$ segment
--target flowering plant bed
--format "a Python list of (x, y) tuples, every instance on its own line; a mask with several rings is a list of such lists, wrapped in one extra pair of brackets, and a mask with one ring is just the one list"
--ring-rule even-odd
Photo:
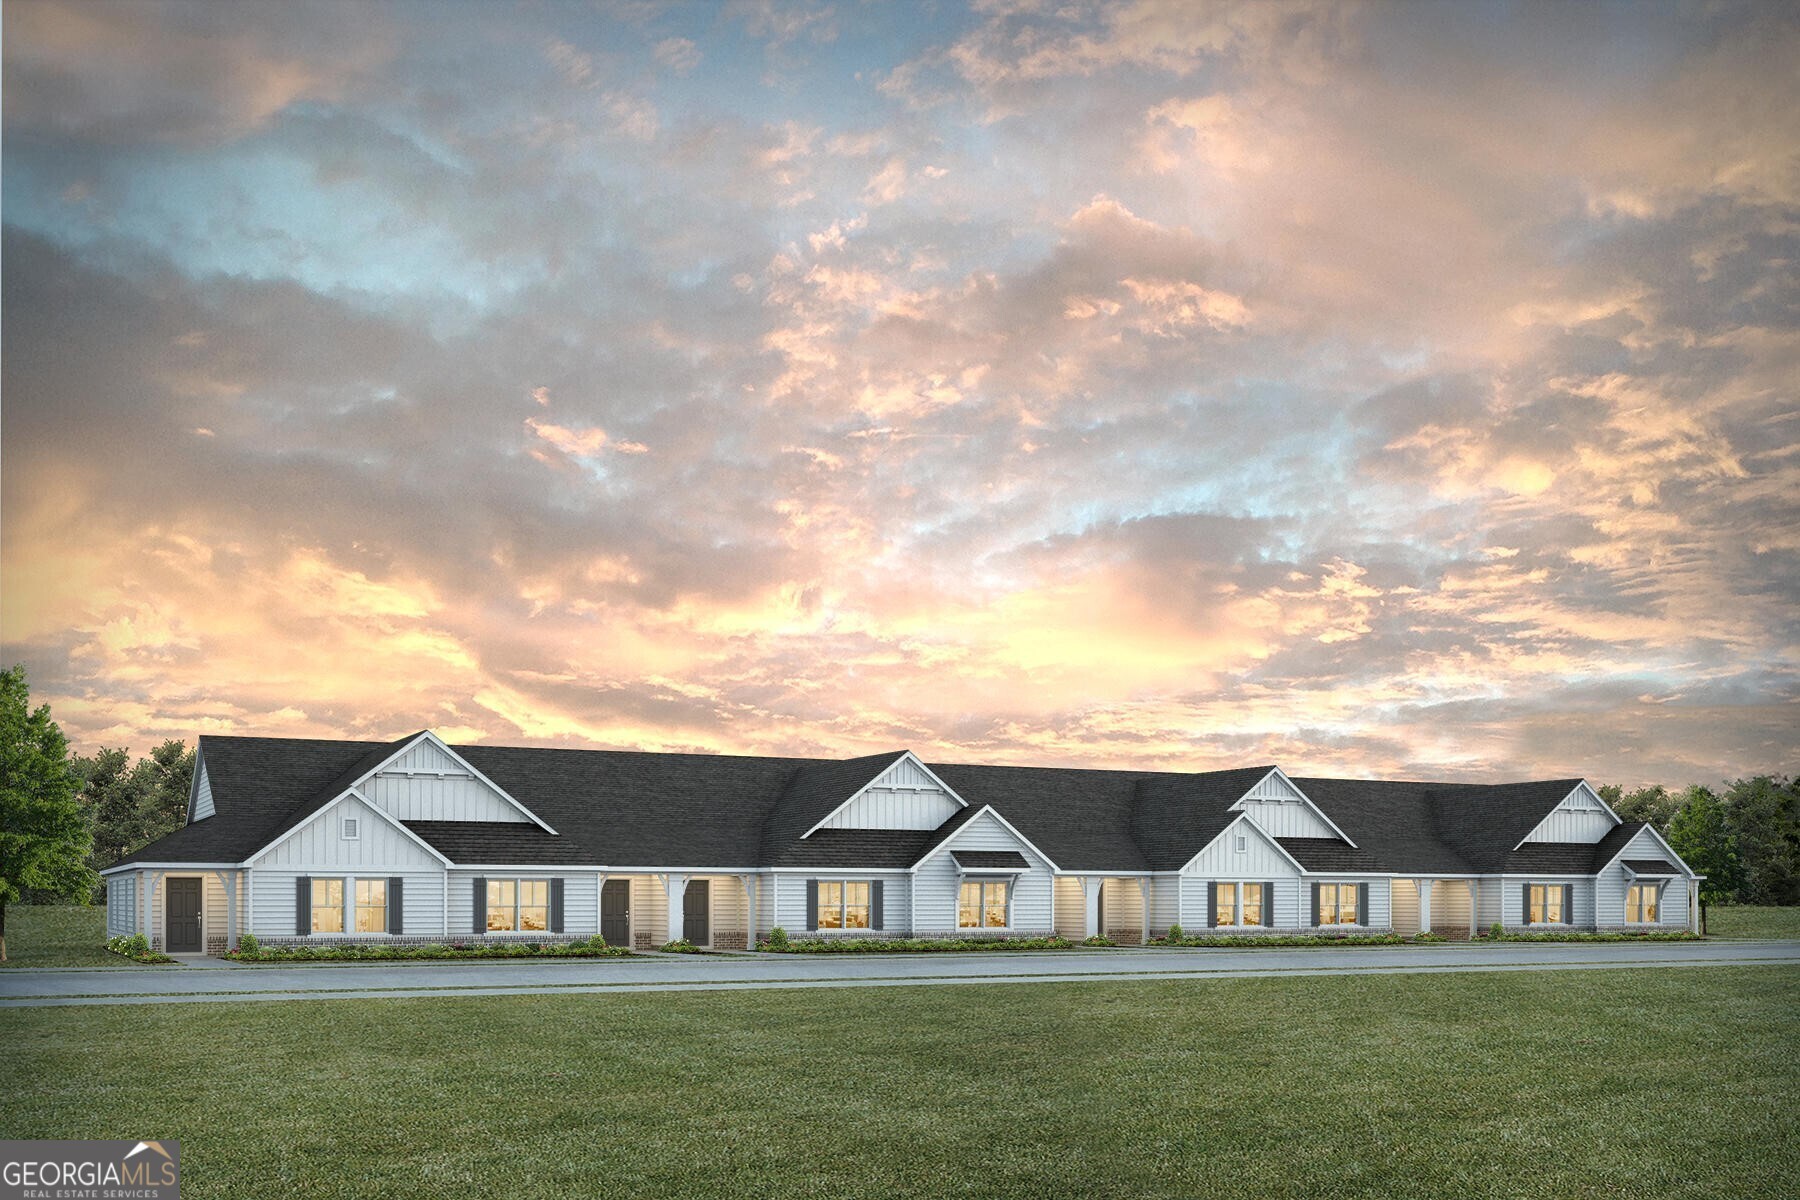
[(123, 936), (107, 939), (106, 948), (111, 952), (134, 962), (149, 964), (170, 964), (178, 961), (168, 955), (151, 948), (146, 937), (141, 933), (127, 937)]
[(937, 938), (931, 939), (909, 938), (851, 938), (768, 939), (759, 943), (759, 950), (776, 953), (909, 953), (975, 951), (1062, 950), (1075, 948), (1076, 943), (1061, 937), (1035, 937), (968, 939)]
[(239, 946), (222, 956), (234, 962), (263, 963), (542, 958), (588, 958), (629, 956), (631, 952), (627, 947), (609, 945), (601, 938), (569, 943), (441, 943), (416, 946), (367, 945), (295, 946), (262, 946), (247, 936)]
[(1409, 939), (1394, 933), (1349, 933), (1345, 934), (1270, 934), (1184, 935), (1178, 938), (1151, 938), (1145, 945), (1152, 946), (1243, 948), (1286, 948), (1328, 946), (1379, 946), (1408, 944)]

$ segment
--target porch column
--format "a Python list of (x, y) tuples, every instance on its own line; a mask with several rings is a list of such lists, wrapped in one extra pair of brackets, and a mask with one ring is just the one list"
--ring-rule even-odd
[(1431, 906), (1431, 898), (1434, 881), (1430, 879), (1415, 879), (1415, 884), (1418, 895), (1419, 916), (1418, 921), (1420, 933), (1430, 932), (1432, 927)]
[(1099, 930), (1101, 888), (1104, 882), (1103, 877), (1091, 876), (1081, 876), (1081, 884), (1084, 894), (1084, 937), (1103, 936), (1103, 931)]
[(666, 874), (661, 877), (666, 892), (668, 909), (667, 930), (667, 941), (680, 941), (684, 936), (684, 922), (683, 901), (689, 876), (681, 874)]
[(227, 918), (227, 934), (225, 950), (229, 951), (237, 945), (239, 935), (238, 930), (239, 917), (237, 904), (238, 888), (237, 871), (217, 871), (226, 898)]
[(746, 940), (745, 950), (755, 950), (758, 930), (757, 925), (758, 916), (756, 902), (756, 888), (760, 876), (750, 874), (739, 875), (739, 879), (744, 895), (745, 908), (744, 929)]

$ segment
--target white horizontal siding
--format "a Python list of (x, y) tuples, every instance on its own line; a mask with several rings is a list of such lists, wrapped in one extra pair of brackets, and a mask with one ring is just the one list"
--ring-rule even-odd
[[(295, 829), (253, 864), (254, 868), (292, 868), (313, 873), (379, 868), (383, 874), (401, 874), (403, 869), (438, 868), (442, 865), (416, 841), (353, 796)], [(358, 821), (358, 837), (349, 840), (342, 836), (342, 820), (353, 817)]]
[[(1668, 860), (1669, 854), (1647, 826), (1638, 832), (1627, 844), (1624, 850), (1595, 880), (1598, 925), (1604, 926), (1625, 925), (1625, 903), (1627, 890), (1632, 881), (1623, 865), (1623, 859), (1653, 859)], [(1686, 900), (1687, 880), (1671, 880), (1663, 889), (1663, 895), (1658, 914), (1658, 924), (1680, 927), (1687, 925)], [(1671, 896), (1677, 900), (1677, 906), (1669, 903)], [(1671, 915), (1671, 907), (1680, 909)]]
[(598, 876), (590, 872), (571, 873), (550, 868), (537, 870), (507, 871), (456, 869), (448, 872), (449, 908), (449, 935), (473, 936), (476, 932), (474, 924), (475, 895), (473, 881), (478, 878), (493, 880), (548, 880), (558, 878), (564, 880), (564, 934), (590, 936), (599, 932), (598, 907)]
[(1181, 878), (1176, 875), (1165, 875), (1151, 878), (1148, 882), (1150, 894), (1150, 906), (1146, 936), (1159, 936), (1166, 933), (1171, 924), (1179, 922), (1179, 894), (1181, 890)]
[(858, 881), (879, 879), (883, 881), (883, 927), (880, 933), (892, 936), (902, 936), (911, 934), (910, 917), (912, 877), (904, 872), (821, 872), (816, 875), (780, 875), (780, 900), (776, 924), (781, 924), (791, 937), (805, 936), (808, 932), (807, 885), (809, 880)]
[(1306, 927), (1310, 917), (1310, 902), (1307, 881), (1291, 875), (1287, 878), (1276, 877), (1240, 878), (1187, 878), (1181, 898), (1182, 926), (1189, 932), (1204, 932), (1208, 927), (1208, 902), (1209, 890), (1215, 882), (1260, 882), (1272, 885), (1272, 929), (1296, 929)]
[(1296, 798), (1283, 802), (1255, 800), (1245, 802), (1241, 809), (1274, 837), (1311, 837), (1334, 838), (1340, 836), (1311, 808)]
[(1103, 935), (1115, 940), (1126, 941), (1140, 940), (1145, 937), (1145, 903), (1138, 879), (1120, 877), (1105, 879), (1102, 886)]
[(107, 887), (107, 937), (129, 936), (137, 931), (137, 909), (138, 891), (141, 873), (132, 872), (110, 877)]
[[(249, 871), (248, 904), (248, 929), (260, 938), (294, 938), (297, 931), (297, 877), (344, 878), (347, 902), (353, 904), (355, 878), (402, 879), (403, 937), (466, 936), (466, 929), (456, 925), (445, 931), (443, 905), (445, 874), (439, 869), (413, 870), (305, 871), (289, 869), (267, 869), (259, 867)], [(385, 935), (362, 935), (374, 939)]]
[(660, 946), (668, 941), (668, 899), (666, 891), (659, 878), (648, 875), (636, 875), (632, 877), (632, 905), (633, 937), (639, 945)]
[(190, 822), (214, 816), (215, 809), (210, 782), (203, 759), (197, 759), (196, 766), (195, 793), (189, 817)]
[[(915, 932), (924, 934), (957, 933), (957, 899), (964, 875), (952, 857), (951, 850), (1015, 850), (1026, 856), (1031, 868), (1017, 877), (1013, 886), (1009, 932), (1025, 935), (1048, 935), (1053, 929), (1052, 873), (1050, 864), (1014, 835), (990, 812), (983, 812), (945, 840), (943, 851), (934, 855), (914, 873), (914, 906)], [(971, 872), (969, 877), (980, 877), (978, 872)]]
[[(1398, 879), (1393, 881), (1391, 889), (1391, 910), (1393, 927), (1395, 931), (1409, 936), (1420, 932), (1420, 920), (1421, 910), (1418, 887), (1412, 879)], [(1437, 889), (1433, 888), (1434, 919), (1436, 915)]]

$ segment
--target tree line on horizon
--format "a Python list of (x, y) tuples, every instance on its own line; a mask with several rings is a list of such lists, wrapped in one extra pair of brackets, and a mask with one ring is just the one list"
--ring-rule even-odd
[[(134, 761), (127, 748), (103, 748), (91, 756), (73, 754), (45, 704), (32, 711), (22, 667), (0, 672), (0, 961), (4, 960), (4, 914), (8, 903), (102, 902), (105, 892), (99, 873), (144, 846), (186, 823), (196, 753), (181, 740), (169, 739)], [(1760, 775), (1736, 780), (1719, 791), (1696, 783), (1676, 793), (1659, 784), (1627, 792), (1617, 785), (1601, 786), (1598, 793), (1623, 819), (1649, 823), (1695, 871), (1707, 877), (1700, 890), (1703, 904), (1800, 905), (1800, 778)]]

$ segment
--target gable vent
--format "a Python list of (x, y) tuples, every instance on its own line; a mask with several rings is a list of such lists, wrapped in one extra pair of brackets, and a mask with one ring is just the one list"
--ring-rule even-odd
[(344, 817), (341, 823), (341, 836), (343, 840), (357, 840), (360, 835), (360, 819), (356, 817)]

